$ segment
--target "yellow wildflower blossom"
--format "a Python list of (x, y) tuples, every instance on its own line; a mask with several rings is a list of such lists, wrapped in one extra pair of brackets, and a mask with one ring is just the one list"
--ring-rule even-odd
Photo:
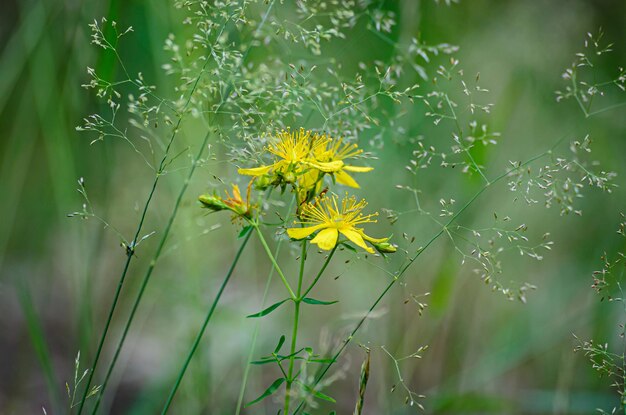
[(278, 141), (271, 144), (265, 149), (276, 157), (276, 161), (272, 164), (253, 168), (241, 168), (237, 171), (243, 175), (260, 176), (272, 173), (278, 173), (284, 175), (290, 173), (297, 175), (302, 173), (310, 168), (316, 169), (325, 172), (333, 172), (337, 171), (343, 167), (343, 161), (337, 160), (326, 162), (317, 161), (311, 155), (319, 151), (318, 148), (325, 148), (328, 142), (327, 138), (316, 135), (312, 136), (312, 132), (301, 129), (296, 133), (284, 130), (277, 135)]
[[(329, 138), (325, 147), (317, 147), (313, 157), (320, 162), (331, 162), (342, 161), (342, 167), (333, 172), (336, 182), (354, 188), (359, 188), (358, 183), (346, 172), (368, 172), (374, 169), (371, 167), (364, 167), (347, 165), (344, 160), (355, 157), (364, 151), (359, 149), (355, 143), (347, 144), (341, 139), (334, 140)], [(317, 173), (308, 173), (312, 175)]]
[[(331, 143), (331, 144), (327, 151), (328, 161), (335, 161), (339, 160), (343, 162), (345, 160), (356, 156), (362, 153), (364, 151), (357, 148), (357, 144), (343, 144), (343, 140), (339, 139)], [(364, 167), (348, 165), (344, 163), (341, 169), (334, 172), (335, 180), (339, 183), (351, 187), (356, 188), (360, 187), (356, 181), (346, 172), (353, 172), (362, 173), (372, 171), (373, 167)]]
[[(354, 166), (345, 164), (345, 160), (352, 158), (362, 153), (356, 144), (344, 144), (342, 139), (333, 140), (330, 136), (322, 135), (321, 140), (325, 145), (316, 145), (312, 151), (312, 156), (318, 163), (323, 162), (327, 163), (341, 161), (343, 166), (335, 171), (328, 173), (333, 175), (337, 183), (351, 187), (356, 188), (360, 187), (356, 181), (346, 172), (368, 172), (374, 169), (370, 167), (366, 167)], [(321, 190), (323, 175), (327, 173), (313, 168), (298, 176), (298, 186), (300, 190), (299, 200), (308, 200), (308, 196), (319, 193)]]
[(360, 213), (368, 204), (363, 200), (357, 202), (355, 197), (344, 197), (339, 207), (337, 195), (326, 197), (318, 198), (303, 207), (300, 215), (301, 219), (300, 223), (305, 226), (298, 228), (290, 228), (286, 230), (291, 239), (303, 239), (318, 231), (317, 235), (310, 241), (324, 250), (332, 250), (337, 244), (340, 233), (350, 241), (370, 253), (374, 253), (373, 249), (367, 245), (366, 241), (372, 244), (386, 243), (389, 238), (378, 239), (370, 237), (357, 225), (376, 222), (374, 218), (377, 214), (364, 215)]

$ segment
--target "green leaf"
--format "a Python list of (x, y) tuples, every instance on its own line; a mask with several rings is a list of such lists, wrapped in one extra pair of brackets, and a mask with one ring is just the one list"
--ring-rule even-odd
[(285, 337), (286, 336), (282, 335), (279, 340), (278, 344), (275, 349), (274, 352), (274, 354), (278, 353), (280, 350), (285, 341)]
[(345, 242), (341, 242), (340, 244), (349, 250), (356, 253), (357, 251), (356, 249), (347, 243)]
[(308, 304), (315, 305), (329, 305), (337, 303), (339, 301), (329, 301), (331, 302), (323, 301), (307, 297), (302, 299), (303, 302)]
[(271, 395), (285, 382), (285, 378), (279, 378), (270, 385), (262, 395), (252, 401), (247, 403), (244, 407), (248, 407), (262, 400)]
[(244, 237), (251, 231), (252, 227), (253, 226), (249, 225), (244, 227), (243, 227), (238, 236), (238, 238), (240, 238)]
[(337, 402), (333, 398), (320, 392), (301, 382), (297, 382), (298, 384), (302, 386), (305, 391), (319, 399), (334, 403)]
[[(281, 362), (288, 359), (292, 357), (292, 356), (286, 356), (276, 355), (277, 359)], [(293, 356), (294, 361), (295, 360), (305, 360), (305, 358), (298, 356)]]
[(281, 305), (290, 299), (286, 299), (272, 305), (261, 311), (257, 313), (253, 314), (247, 316), (247, 318), (255, 318), (262, 317), (269, 314), (279, 307)]
[(275, 363), (276, 361), (275, 357), (271, 359), (263, 359), (249, 362), (251, 363), (249, 364), (257, 365), (261, 365), (271, 363)]
[(302, 357), (298, 357), (297, 355), (304, 350), (305, 350), (305, 348), (301, 348), (293, 353), (284, 356), (282, 355), (277, 355), (278, 358), (282, 360), (289, 358), (293, 357), (294, 355), (296, 359), (303, 359)]

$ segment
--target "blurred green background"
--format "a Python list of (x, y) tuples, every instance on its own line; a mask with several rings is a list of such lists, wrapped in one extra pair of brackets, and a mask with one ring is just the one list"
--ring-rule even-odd
[[(165, 91), (171, 85), (160, 69), (167, 58), (162, 46), (169, 33), (181, 33), (183, 14), (166, 1), (8, 0), (0, 14), (0, 410), (1, 414), (41, 413), (42, 405), (52, 414), (56, 399), (66, 408), (65, 382), (72, 382), (75, 356), (80, 349), (83, 369), (91, 363), (125, 256), (117, 235), (94, 220), (65, 217), (82, 206), (76, 180), (83, 176), (94, 209), (124, 234), (133, 232), (153, 177), (125, 142), (110, 140), (89, 145), (93, 137), (75, 130), (84, 116), (105, 107), (80, 85), (88, 81), (87, 66), (114, 77), (119, 69), (112, 57), (91, 45), (88, 23), (103, 16), (134, 28), (120, 49), (128, 67)], [(491, 227), (494, 213), (527, 225), (534, 235), (550, 232), (555, 247), (540, 262), (512, 257), (503, 266), (502, 282), (528, 282), (537, 286), (525, 305), (491, 292), (454, 251), (454, 245), (443, 237), (413, 265), (402, 285), (395, 287), (334, 369), (339, 378), (327, 391), (338, 400), (337, 413), (351, 413), (357, 398), (359, 369), (365, 353), (356, 343), (372, 348), (372, 364), (364, 414), (409, 414), (418, 410), (404, 404), (406, 394), (399, 385), (393, 362), (380, 346), (399, 358), (429, 344), (423, 358), (400, 363), (406, 385), (425, 396), (426, 413), (582, 414), (617, 405), (619, 398), (606, 379), (600, 378), (581, 353), (574, 353), (575, 337), (597, 339), (619, 349), (619, 305), (600, 301), (591, 288), (591, 272), (601, 268), (600, 255), (625, 248), (615, 232), (626, 199), (622, 186), (609, 195), (596, 189), (584, 189), (585, 197), (575, 202), (584, 215), (559, 216), (558, 209), (522, 203), (501, 183), (483, 195), (461, 220), (466, 227)], [(616, 172), (619, 185), (626, 173), (626, 106), (586, 119), (572, 99), (556, 104), (554, 91), (564, 87), (561, 75), (581, 49), (586, 33), (602, 29), (614, 49), (594, 70), (600, 79), (610, 79), (626, 61), (626, 2), (614, 0), (503, 1), (465, 0), (447, 6), (431, 0), (384, 1), (382, 7), (395, 13), (399, 23), (388, 36), (393, 40), (420, 35), (425, 42), (459, 44), (458, 57), (470, 80), (477, 72), (495, 107), (488, 121), (491, 129), (503, 133), (500, 143), (479, 156), (493, 177), (505, 170), (509, 160), (525, 160), (552, 146), (564, 133), (569, 141), (589, 134), (594, 141), (593, 159), (600, 161), (603, 169)], [(205, 164), (194, 177), (115, 374), (103, 412), (143, 414), (159, 410), (238, 244), (235, 229), (226, 217), (205, 216), (195, 203), (196, 196), (216, 183), (211, 176), (233, 177), (233, 166), (218, 162)], [(179, 393), (173, 413), (233, 413), (254, 327), (244, 316), (258, 310), (269, 264), (256, 243), (239, 266)], [(437, 213), (441, 197), (463, 203), (481, 187), (479, 178), (433, 167), (413, 178), (405, 172), (414, 141), (392, 140), (381, 149), (367, 147), (369, 131), (360, 141), (365, 149), (376, 151), (375, 173), (361, 179), (360, 196), (370, 199), (370, 209), (414, 210), (411, 194), (394, 189), (398, 183), (419, 187), (425, 208)], [(345, 263), (352, 255), (341, 252), (320, 288), (319, 298), (338, 297), (342, 302), (330, 311), (311, 312), (304, 317), (302, 340), (321, 349), (339, 340), (382, 290), (388, 278), (367, 264)], [(310, 55), (308, 62), (335, 57), (348, 74), (362, 62), (390, 59), (392, 47), (359, 24), (342, 39), (325, 44), (320, 59)], [(150, 238), (132, 267), (103, 358), (107, 364), (156, 241)], [(164, 176), (144, 229), (160, 235), (183, 177), (183, 171)], [(415, 249), (438, 230), (427, 218), (416, 214), (403, 217), (394, 228), (381, 222), (381, 233), (390, 229), (400, 245)], [(405, 118), (407, 134), (446, 147), (451, 133), (433, 127), (424, 106), (415, 104)], [(271, 349), (289, 324), (289, 312), (283, 311), (261, 322), (255, 357)], [(265, 368), (252, 367), (246, 393), (247, 401), (259, 395), (275, 377)], [(179, 147), (198, 147), (203, 132), (191, 125)], [(618, 89), (597, 102), (600, 109), (626, 100)], [(242, 413), (276, 413), (278, 406), (271, 399)], [(426, 294), (427, 309), (421, 317), (412, 296)], [(417, 238), (413, 244), (402, 242), (402, 231)], [(269, 301), (281, 298), (275, 283)]]

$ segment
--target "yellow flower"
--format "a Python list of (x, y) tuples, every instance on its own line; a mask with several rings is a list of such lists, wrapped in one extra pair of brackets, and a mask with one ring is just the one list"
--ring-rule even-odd
[(245, 202), (242, 198), (239, 188), (236, 184), (232, 185), (233, 191), (233, 195), (231, 198), (227, 191), (226, 194), (228, 198), (224, 200), (225, 204), (235, 213), (239, 215), (247, 217), (251, 217), (251, 207), (249, 203), (250, 191), (250, 184), (248, 187), (248, 191), (247, 196), (248, 202)]
[(350, 241), (370, 253), (375, 251), (365, 243), (366, 241), (373, 244), (385, 243), (389, 238), (376, 239), (366, 235), (362, 229), (356, 226), (377, 221), (373, 219), (377, 214), (364, 215), (360, 213), (367, 204), (364, 200), (357, 202), (355, 197), (344, 197), (339, 207), (337, 196), (333, 194), (329, 197), (318, 198), (303, 207), (300, 215), (301, 219), (300, 223), (305, 227), (287, 229), (288, 236), (293, 239), (303, 239), (318, 231), (317, 235), (310, 242), (317, 244), (322, 250), (332, 250), (337, 244), (340, 233)]
[(226, 198), (223, 198), (214, 194), (203, 195), (199, 196), (199, 200), (203, 205), (205, 207), (214, 211), (229, 210), (233, 212), (236, 216), (245, 217), (249, 219), (252, 217), (252, 211), (253, 207), (249, 204), (252, 180), (248, 185), (247, 196), (248, 201), (243, 200), (239, 187), (235, 184), (232, 185), (232, 197), (226, 190)]
[[(362, 167), (349, 165), (345, 164), (345, 160), (352, 158), (362, 153), (362, 150), (358, 149), (356, 144), (344, 144), (342, 139), (333, 140), (330, 136), (323, 135), (320, 139), (325, 145), (318, 145), (313, 148), (312, 153), (312, 158), (319, 163), (342, 162), (342, 167), (335, 171), (328, 173), (333, 175), (337, 183), (355, 188), (359, 188), (358, 183), (346, 172), (368, 172), (374, 169), (370, 167)], [(312, 195), (319, 194), (323, 183), (321, 179), (326, 172), (314, 169), (309, 169), (299, 176), (297, 183), (299, 190), (299, 201), (309, 200)]]
[(339, 169), (333, 172), (335, 178), (338, 183), (355, 188), (361, 187), (358, 184), (347, 172), (368, 172), (373, 170), (373, 168), (348, 165), (344, 163), (344, 160), (354, 157), (362, 153), (362, 150), (357, 148), (357, 144), (344, 144), (342, 139), (328, 141), (328, 147), (324, 149), (324, 151), (316, 155), (316, 159), (320, 161), (329, 162), (341, 161), (343, 166)]
[(275, 162), (269, 165), (246, 169), (241, 168), (237, 171), (243, 175), (259, 176), (272, 173), (278, 173), (284, 175), (291, 173), (295, 176), (303, 173), (309, 169), (313, 168), (325, 172), (333, 172), (337, 171), (343, 167), (343, 162), (340, 160), (325, 162), (319, 162), (312, 157), (312, 154), (319, 152), (318, 148), (325, 148), (328, 141), (324, 136), (312, 135), (312, 131), (306, 131), (301, 128), (297, 133), (284, 130), (279, 133), (277, 137), (278, 141), (272, 143), (265, 149), (275, 156)]

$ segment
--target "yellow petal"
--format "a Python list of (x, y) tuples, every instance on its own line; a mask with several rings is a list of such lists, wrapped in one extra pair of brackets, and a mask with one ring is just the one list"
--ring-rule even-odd
[(319, 177), (319, 172), (316, 170), (308, 170), (308, 171), (299, 176), (300, 187), (309, 188), (313, 186), (318, 181)]
[(351, 187), (355, 188), (359, 188), (360, 187), (356, 181), (348, 174), (346, 173), (342, 170), (339, 171), (335, 173), (335, 178), (337, 182), (337, 183)]
[(354, 166), (346, 165), (343, 167), (343, 171), (344, 170), (352, 172), (358, 172), (363, 173), (368, 172), (373, 170), (375, 168), (370, 167), (366, 167)]
[(369, 253), (373, 254), (374, 250), (370, 247), (366, 245), (361, 234), (352, 228), (343, 228), (339, 231), (348, 238), (351, 242), (367, 251)]
[(390, 239), (389, 237), (383, 238), (374, 238), (367, 235), (366, 235), (362, 229), (355, 228), (355, 229), (362, 237), (365, 240), (372, 243), (382, 243), (386, 242)]
[(287, 229), (288, 236), (293, 239), (303, 239), (307, 237), (316, 231), (324, 227), (323, 223), (315, 226), (296, 228), (291, 228)]
[(343, 161), (339, 160), (334, 161), (326, 162), (306, 162), (305, 164), (309, 165), (319, 170), (324, 172), (329, 173), (335, 172), (341, 170), (344, 165)]
[(232, 185), (233, 189), (233, 199), (237, 200), (238, 201), (242, 201), (242, 199), (239, 187), (235, 184)]
[(326, 250), (330, 250), (336, 246), (338, 237), (338, 230), (335, 228), (326, 228), (319, 232), (317, 236), (310, 242), (317, 244), (321, 249)]
[(273, 166), (271, 165), (269, 166), (263, 166), (252, 168), (245, 169), (243, 168), (238, 169), (238, 173), (242, 175), (259, 176), (266, 174), (270, 171)]

